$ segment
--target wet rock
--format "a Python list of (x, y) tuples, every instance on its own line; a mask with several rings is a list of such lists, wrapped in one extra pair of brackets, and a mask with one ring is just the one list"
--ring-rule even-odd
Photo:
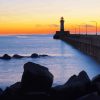
[(0, 100), (43, 100), (41, 99), (46, 100), (50, 100), (47, 98), (49, 98), (48, 94), (45, 92), (24, 92), (22, 93), (21, 89), (20, 85), (21, 86), (20, 82), (19, 82), (15, 83), (16, 84), (9, 86), (11, 87), (7, 87), (0, 97)]
[(5, 54), (1, 57), (0, 58), (0, 59), (9, 60), (12, 58), (7, 54)]
[(100, 95), (100, 75), (95, 76), (93, 79), (92, 77), (91, 86), (92, 91), (97, 91)]
[(99, 96), (100, 94), (100, 83), (96, 82), (98, 83), (91, 83), (91, 91), (96, 92), (94, 91), (98, 92)]
[[(68, 99), (68, 100), (72, 99), (73, 100), (78, 98), (79, 97), (83, 96), (89, 92), (91, 91), (87, 90), (90, 88), (90, 83), (91, 83), (89, 78), (86, 72), (85, 71), (81, 71), (83, 72), (80, 72), (78, 76), (74, 75), (63, 85), (57, 86), (53, 88), (52, 89), (51, 94), (58, 99), (58, 98), (63, 98), (61, 97), (66, 98), (64, 100)], [(59, 99), (61, 100), (63, 99)]]
[(100, 100), (100, 96), (98, 95), (96, 94), (98, 93), (92, 93), (90, 94), (86, 94), (88, 95), (83, 96), (76, 100)]
[(1, 100), (18, 100), (18, 99), (20, 96), (20, 82), (18, 82), (14, 84), (9, 87), (6, 88), (3, 92), (1, 96), (2, 99), (0, 99)]
[(9, 89), (14, 93), (18, 93), (20, 90), (21, 86), (21, 82), (16, 82), (16, 83), (10, 86)]
[(78, 76), (79, 81), (82, 83), (86, 84), (90, 84), (91, 81), (89, 77), (85, 71), (81, 71)]
[(75, 82), (79, 79), (78, 78), (76, 75), (74, 75), (70, 77), (68, 81), (64, 84), (64, 86), (73, 84)]
[(34, 53), (31, 55), (31, 58), (38, 58), (40, 56), (38, 54)]
[(24, 71), (22, 77), (21, 83), (21, 87), (22, 91), (27, 91), (25, 92), (34, 91), (45, 91), (49, 89), (50, 88), (51, 88), (53, 81), (53, 75), (47, 70), (49, 69), (45, 67), (38, 64), (32, 63), (33, 62), (29, 62), (25, 64), (24, 67)]
[(3, 92), (3, 91), (0, 87), (0, 96)]
[(20, 59), (24, 57), (25, 56), (23, 56), (16, 54), (12, 56), (14, 57), (12, 58), (19, 59)]
[(100, 83), (100, 74), (96, 76), (92, 79), (92, 83)]
[(49, 95), (47, 93), (43, 92), (30, 92), (23, 95), (23, 100), (50, 100)]
[(21, 87), (21, 83), (19, 82), (18, 82), (14, 84), (9, 87), (7, 87), (3, 93), (3, 95), (7, 96), (8, 95), (17, 95), (19, 92)]

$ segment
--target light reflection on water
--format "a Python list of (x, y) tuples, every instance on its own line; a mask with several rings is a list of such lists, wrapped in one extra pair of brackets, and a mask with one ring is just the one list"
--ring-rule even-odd
[(0, 43), (4, 44), (2, 45), (0, 45), (0, 54), (2, 55), (6, 53), (11, 54), (9, 55), (17, 54), (26, 55), (30, 55), (35, 52), (36, 53), (43, 54), (47, 54), (51, 56), (49, 57), (39, 58), (35, 59), (27, 58), (21, 59), (19, 60), (13, 59), (9, 61), (0, 60), (0, 87), (4, 88), (5, 87), (10, 85), (16, 82), (21, 80), (21, 78), (23, 71), (23, 66), (26, 62), (31, 61), (45, 66), (49, 68), (49, 70), (53, 73), (54, 77), (54, 85), (61, 84), (65, 83), (68, 79), (68, 78), (74, 74), (78, 74), (80, 71), (85, 70), (91, 78), (96, 75), (100, 73), (100, 64), (95, 61), (90, 57), (82, 53), (71, 46), (70, 45), (58, 40), (54, 40), (53, 41), (52, 36), (47, 35), (45, 36), (25, 36), (21, 38), (21, 36), (4, 37), (0, 37)]

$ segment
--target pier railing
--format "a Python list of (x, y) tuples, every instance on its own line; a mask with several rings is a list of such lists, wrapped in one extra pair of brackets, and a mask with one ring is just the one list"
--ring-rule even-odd
[(75, 34), (68, 36), (61, 36), (60, 39), (66, 42), (71, 44), (72, 45), (76, 48), (89, 55), (100, 61), (100, 35), (73, 35)]

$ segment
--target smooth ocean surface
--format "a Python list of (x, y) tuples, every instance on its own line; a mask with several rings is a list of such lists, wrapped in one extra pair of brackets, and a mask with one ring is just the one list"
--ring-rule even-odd
[(12, 56), (14, 54), (26, 55), (30, 56), (32, 53), (45, 54), (49, 55), (49, 57), (33, 58), (35, 59), (30, 58), (16, 59), (12, 59), (8, 61), (2, 60), (0, 60), (0, 87), (3, 88), (4, 88), (16, 82), (21, 80), (21, 78), (23, 71), (23, 65), (29, 61), (37, 63), (45, 66), (49, 68), (49, 70), (53, 73), (54, 77), (54, 83), (53, 85), (63, 84), (67, 81), (70, 76), (74, 74), (78, 74), (80, 71), (85, 70), (91, 78), (96, 75), (99, 74), (100, 74), (100, 64), (98, 63), (90, 57), (77, 50), (68, 44), (65, 43), (59, 40), (55, 40), (53, 39), (53, 35), (18, 35), (14, 36), (0, 36), (0, 56), (2, 56), (4, 54), (8, 54)]

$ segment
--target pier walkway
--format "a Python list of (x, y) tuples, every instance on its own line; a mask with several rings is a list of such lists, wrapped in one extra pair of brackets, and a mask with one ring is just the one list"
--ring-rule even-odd
[(57, 39), (63, 40), (63, 41), (68, 43), (72, 45), (76, 48), (89, 55), (93, 57), (97, 60), (100, 61), (100, 35), (78, 35), (74, 34), (66, 35), (60, 34), (58, 39), (57, 37)]

